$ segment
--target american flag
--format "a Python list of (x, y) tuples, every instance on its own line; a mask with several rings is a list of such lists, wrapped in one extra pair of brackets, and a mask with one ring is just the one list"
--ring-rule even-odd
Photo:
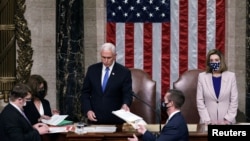
[(224, 53), (225, 47), (225, 0), (107, 0), (106, 6), (107, 12), (106, 41), (114, 43), (117, 48), (117, 62), (118, 62), (130, 68), (137, 68), (142, 69), (148, 73), (157, 83), (157, 93), (164, 95), (167, 90), (172, 87), (173, 83), (177, 80), (182, 73), (191, 69), (205, 69), (206, 54), (211, 49), (216, 48), (220, 50)]

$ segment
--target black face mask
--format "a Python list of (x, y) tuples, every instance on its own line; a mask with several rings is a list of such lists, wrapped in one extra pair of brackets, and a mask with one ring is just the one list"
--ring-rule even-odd
[(26, 107), (26, 106), (31, 104), (33, 102), (30, 100), (26, 100), (26, 105), (22, 106), (25, 107)]
[(46, 95), (45, 90), (40, 90), (39, 92), (38, 90), (37, 97), (40, 99), (44, 99), (45, 97), (45, 93)]

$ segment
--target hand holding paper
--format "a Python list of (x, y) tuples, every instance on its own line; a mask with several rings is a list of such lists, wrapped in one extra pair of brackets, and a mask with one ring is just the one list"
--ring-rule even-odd
[(137, 129), (138, 128), (138, 124), (144, 125), (148, 125), (147, 124), (142, 118), (142, 117), (139, 116), (130, 112), (131, 111), (126, 111), (122, 109), (119, 110), (115, 111), (112, 112), (112, 113), (122, 119), (125, 120), (125, 121), (133, 126), (133, 128)]

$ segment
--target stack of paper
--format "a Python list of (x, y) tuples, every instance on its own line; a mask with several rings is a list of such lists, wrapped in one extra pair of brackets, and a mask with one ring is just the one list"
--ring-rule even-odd
[(84, 127), (84, 132), (85, 130), (88, 134), (88, 132), (92, 132), (107, 133), (112, 133), (116, 131), (116, 126), (90, 126), (88, 127)]
[(138, 124), (146, 125), (147, 124), (143, 119), (143, 118), (135, 114), (130, 112), (131, 111), (126, 111), (122, 109), (119, 110), (115, 111), (112, 112), (112, 113), (125, 121), (130, 124), (136, 129), (138, 128)]
[(49, 127), (49, 133), (57, 133), (68, 132), (67, 127)]

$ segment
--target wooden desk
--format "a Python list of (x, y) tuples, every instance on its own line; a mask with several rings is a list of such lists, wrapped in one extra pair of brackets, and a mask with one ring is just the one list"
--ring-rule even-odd
[(207, 129), (204, 128), (208, 128), (204, 125), (202, 125), (198, 124), (197, 127), (196, 131), (190, 131), (189, 134), (189, 141), (207, 141), (208, 139)]
[[(80, 135), (73, 133), (75, 132), (61, 133), (51, 134), (43, 135), (42, 138), (43, 141), (127, 141), (128, 136), (129, 137), (132, 137), (133, 133), (136, 133), (132, 131), (124, 131), (121, 126), (117, 126), (117, 132), (113, 133), (88, 133)], [(197, 131), (190, 131), (189, 134), (189, 141), (207, 141), (207, 133), (205, 130), (205, 126), (201, 125), (197, 125)], [(141, 134), (140, 136), (137, 132), (136, 134), (141, 140)]]
[(67, 139), (67, 141), (127, 141), (128, 136), (129, 137), (133, 137), (133, 133), (134, 133), (139, 137), (142, 136), (137, 133), (135, 133), (136, 132), (129, 130), (131, 131), (124, 131), (124, 126), (120, 125), (117, 125), (117, 129), (115, 133), (88, 133), (80, 135), (76, 134), (72, 132), (67, 133), (66, 137)]
[(133, 133), (116, 132), (117, 133), (89, 133), (81, 135), (77, 135), (77, 134), (70, 132), (72, 133), (68, 133), (66, 137), (67, 139), (67, 141), (127, 141), (128, 136), (129, 137), (133, 137), (132, 136)]

